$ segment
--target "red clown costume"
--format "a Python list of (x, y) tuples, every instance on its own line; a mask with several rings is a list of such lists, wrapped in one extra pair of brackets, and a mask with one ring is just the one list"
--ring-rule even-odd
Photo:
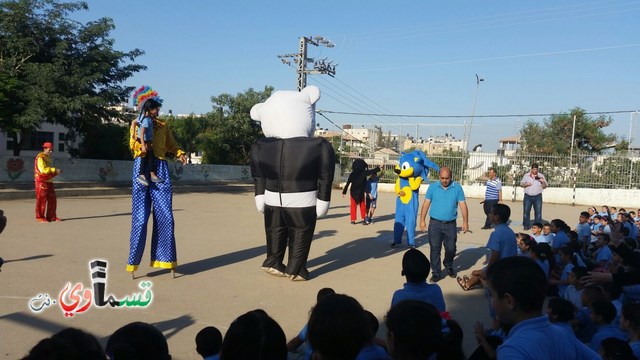
[(43, 144), (43, 151), (36, 156), (34, 163), (34, 170), (36, 201), (36, 222), (62, 221), (56, 215), (56, 211), (57, 203), (54, 185), (52, 179), (60, 173), (60, 169), (57, 169), (51, 166), (51, 159), (50, 155), (53, 150), (53, 145), (50, 141)]

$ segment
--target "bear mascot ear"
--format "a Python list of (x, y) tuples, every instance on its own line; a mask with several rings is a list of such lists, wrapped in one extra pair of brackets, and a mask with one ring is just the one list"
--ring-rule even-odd
[(320, 99), (320, 89), (315, 86), (311, 85), (304, 88), (301, 92), (307, 94), (309, 98), (309, 102), (312, 106), (313, 105)]

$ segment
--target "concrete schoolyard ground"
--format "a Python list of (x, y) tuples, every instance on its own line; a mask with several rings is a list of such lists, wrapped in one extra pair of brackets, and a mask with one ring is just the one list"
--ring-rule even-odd
[[(66, 220), (58, 223), (36, 223), (34, 213), (35, 199), (2, 200), (0, 207), (8, 218), (7, 228), (0, 236), (0, 254), (5, 260), (0, 277), (0, 358), (20, 359), (40, 340), (66, 327), (76, 327), (94, 333), (104, 345), (112, 331), (132, 321), (142, 321), (152, 323), (166, 335), (174, 359), (199, 359), (194, 340), (196, 333), (205, 326), (216, 326), (224, 333), (234, 318), (257, 307), (263, 309), (281, 325), (288, 339), (296, 335), (304, 325), (319, 289), (327, 287), (354, 297), (382, 322), (394, 291), (402, 287), (401, 260), (407, 245), (391, 250), (395, 201), (394, 193), (381, 193), (374, 223), (368, 226), (349, 224), (349, 201), (334, 190), (329, 215), (318, 221), (308, 263), (312, 278), (306, 282), (293, 282), (269, 275), (260, 270), (265, 251), (265, 240), (262, 216), (255, 210), (252, 187), (247, 185), (213, 187), (206, 193), (175, 193), (173, 201), (179, 265), (174, 279), (169, 271), (149, 268), (148, 246), (135, 280), (124, 270), (128, 254), (131, 217), (131, 201), (129, 195), (93, 195), (58, 198), (58, 216)], [(438, 283), (443, 289), (448, 310), (465, 330), (464, 348), (468, 356), (475, 347), (472, 323), (477, 320), (489, 324), (487, 303), (481, 290), (463, 292), (454, 279), (446, 278)], [(461, 275), (482, 266), (486, 254), (484, 247), (491, 230), (480, 230), (484, 220), (480, 199), (469, 199), (471, 233), (459, 235), (455, 266)], [(115, 307), (90, 307), (81, 312), (91, 295), (82, 289), (92, 289), (89, 262), (96, 259), (107, 260), (106, 293), (118, 299), (143, 294), (138, 305)], [(543, 210), (544, 219), (562, 218), (575, 227), (581, 207), (545, 204)], [(506, 202), (512, 209), (512, 228), (521, 232), (522, 202)], [(146, 306), (143, 300), (149, 298), (138, 284), (151, 281), (152, 302)], [(419, 248), (428, 256), (429, 250), (425, 234), (420, 233), (417, 240)], [(75, 315), (65, 317), (59, 298), (62, 292), (64, 306), (70, 306)], [(73, 287), (80, 282), (79, 290), (63, 292), (68, 283)], [(383, 325), (378, 336), (385, 337)], [(69, 298), (69, 293), (77, 294), (78, 298)], [(44, 301), (47, 295), (50, 299), (48, 307)]]

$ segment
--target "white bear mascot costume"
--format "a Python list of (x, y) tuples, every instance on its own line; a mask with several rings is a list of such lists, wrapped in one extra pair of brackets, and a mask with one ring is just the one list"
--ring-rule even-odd
[[(331, 144), (325, 139), (312, 137), (315, 129), (315, 103), (320, 99), (320, 90), (314, 86), (309, 86), (300, 91), (276, 91), (263, 103), (256, 104), (250, 111), (252, 119), (261, 122), (262, 131), (266, 137), (260, 139), (253, 145), (251, 157), (251, 169), (255, 182), (255, 200), (258, 211), (264, 214), (267, 251), (267, 257), (262, 266), (263, 271), (276, 276), (287, 276), (294, 281), (304, 281), (310, 277), (306, 266), (317, 217), (325, 216), (328, 212), (335, 166), (335, 155)], [(288, 261), (286, 267), (283, 263), (284, 255), (288, 245)]]

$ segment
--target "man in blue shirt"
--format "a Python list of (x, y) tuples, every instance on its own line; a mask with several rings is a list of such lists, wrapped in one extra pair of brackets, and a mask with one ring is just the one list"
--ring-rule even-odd
[(428, 230), (428, 234), (430, 249), (430, 258), (432, 270), (431, 282), (437, 282), (444, 277), (441, 271), (441, 250), (444, 242), (445, 254), (443, 263), (449, 276), (455, 279), (456, 273), (453, 267), (453, 260), (456, 253), (457, 231), (457, 208), (460, 207), (463, 219), (462, 230), (465, 234), (468, 230), (468, 208), (465, 199), (464, 192), (460, 184), (453, 181), (451, 170), (447, 167), (441, 167), (439, 174), (440, 181), (429, 186), (422, 207), (420, 215), (420, 228), (423, 233), (426, 229), (426, 216), (429, 212), (430, 220)]

